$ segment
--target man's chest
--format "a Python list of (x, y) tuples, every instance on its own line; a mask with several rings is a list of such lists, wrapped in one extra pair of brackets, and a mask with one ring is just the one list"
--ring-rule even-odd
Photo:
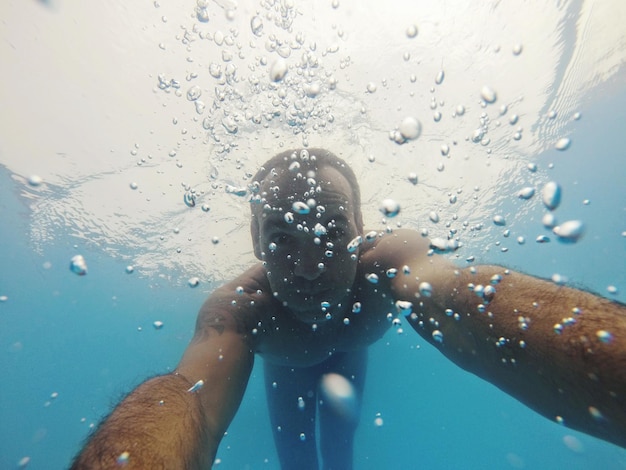
[(285, 310), (277, 305), (274, 310), (265, 314), (259, 325), (256, 352), (267, 360), (284, 365), (292, 365), (296, 367), (305, 367), (320, 363), (334, 353), (358, 350), (366, 347), (380, 339), (391, 325), (396, 312), (393, 302), (381, 289), (366, 285), (357, 288), (345, 305), (328, 309), (329, 320), (317, 323), (309, 324), (297, 320)]

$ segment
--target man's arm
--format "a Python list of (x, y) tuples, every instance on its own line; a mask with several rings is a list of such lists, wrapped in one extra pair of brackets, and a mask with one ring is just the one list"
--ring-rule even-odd
[[(409, 301), (414, 305), (408, 319), (414, 329), (456, 364), (497, 386), (547, 418), (626, 448), (626, 309), (624, 305), (584, 292), (494, 266), (480, 266), (459, 270), (438, 256), (427, 256), (428, 243), (412, 231), (399, 231), (381, 240), (376, 251), (390, 254), (381, 268), (409, 266), (410, 274), (398, 276), (391, 281), (392, 293), (397, 300)], [(427, 286), (423, 282), (432, 286), (430, 297)]]
[(194, 336), (186, 350), (175, 372), (146, 381), (125, 398), (98, 429), (73, 464), (72, 469), (93, 469), (116, 468), (121, 464), (130, 469), (160, 468), (175, 469), (198, 469), (211, 467), (219, 444), (242, 399), (253, 364), (254, 356), (242, 317), (244, 302), (236, 306), (232, 304), (235, 286), (246, 281), (245, 273), (238, 281), (228, 284), (211, 295), (199, 312)]

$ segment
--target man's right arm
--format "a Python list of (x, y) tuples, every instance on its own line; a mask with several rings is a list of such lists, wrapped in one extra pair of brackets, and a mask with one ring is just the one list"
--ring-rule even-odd
[(235, 286), (251, 284), (245, 291), (256, 291), (255, 274), (252, 270), (212, 293), (199, 312), (194, 336), (174, 373), (150, 379), (138, 387), (125, 398), (98, 429), (73, 464), (72, 469), (93, 469), (116, 468), (122, 464), (128, 469), (141, 468), (196, 469), (211, 467), (218, 445), (240, 404), (253, 365), (254, 353), (251, 348), (246, 319), (251, 318), (244, 302), (234, 303)]

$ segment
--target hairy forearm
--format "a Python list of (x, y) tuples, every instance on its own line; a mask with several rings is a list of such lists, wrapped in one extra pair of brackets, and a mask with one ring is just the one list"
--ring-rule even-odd
[(148, 380), (128, 395), (99, 427), (72, 465), (71, 469), (109, 469), (118, 468), (122, 465), (129, 469), (191, 469), (210, 468), (219, 439), (212, 435), (206, 426), (201, 404), (197, 394), (188, 392), (191, 382), (179, 375), (170, 374)]
[[(417, 309), (412, 322), (413, 327), (457, 364), (496, 385), (550, 419), (617, 444), (626, 448), (626, 310), (623, 305), (585, 292), (513, 272), (494, 266), (479, 266), (474, 273), (467, 269), (454, 273), (452, 267), (446, 281), (438, 283), (439, 289)], [(487, 296), (478, 295), (472, 286), (493, 286), (495, 294)], [(436, 329), (441, 332), (441, 342), (435, 340), (432, 334)], [(501, 275), (501, 281), (492, 284), (493, 275)]]

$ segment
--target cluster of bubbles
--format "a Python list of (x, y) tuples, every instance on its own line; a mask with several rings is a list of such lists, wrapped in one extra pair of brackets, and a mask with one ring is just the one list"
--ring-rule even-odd
[[(557, 225), (556, 218), (553, 213), (559, 206), (561, 202), (562, 190), (561, 185), (554, 181), (550, 181), (544, 185), (541, 193), (544, 206), (549, 210), (542, 219), (543, 225), (547, 228), (552, 229), (552, 231), (559, 241), (566, 243), (573, 243), (578, 241), (583, 235), (585, 231), (585, 226), (583, 222), (579, 220), (570, 220)], [(544, 238), (542, 242), (546, 241)]]
[[(165, 93), (179, 97), (185, 106), (191, 105), (193, 118), (211, 145), (211, 159), (222, 159), (240, 144), (243, 134), (248, 138), (267, 128), (276, 136), (289, 132), (300, 137), (303, 145), (307, 147), (309, 137), (336, 128), (337, 101), (343, 92), (338, 86), (341, 71), (352, 63), (341, 44), (342, 39), (341, 26), (335, 29), (337, 36), (324, 43), (298, 27), (300, 12), (294, 2), (261, 1), (256, 9), (245, 13), (238, 11), (236, 3), (223, 0), (216, 2), (224, 11), (229, 22), (225, 24), (214, 17), (219, 10), (206, 0), (197, 0), (192, 23), (182, 27), (176, 38), (188, 53), (187, 76), (173, 76), (166, 73), (158, 75), (157, 88)], [(524, 113), (517, 114), (516, 102), (507, 98), (510, 93), (489, 83), (479, 84), (472, 92), (474, 102), (453, 103), (451, 116), (470, 124), (465, 140), (469, 153), (476, 149), (489, 155), (496, 149), (497, 129), (506, 129), (507, 143), (513, 144), (524, 137)], [(575, 243), (584, 237), (585, 225), (581, 220), (567, 220), (558, 224), (554, 213), (559, 206), (562, 189), (556, 182), (546, 183), (542, 190), (536, 176), (512, 195), (529, 202), (523, 210), (536, 206), (538, 194), (548, 212), (541, 223), (552, 232), (536, 236), (536, 243), (548, 243), (551, 238), (566, 243)], [(452, 254), (464, 246), (460, 236), (478, 239), (486, 237), (487, 221), (470, 222), (468, 211), (452, 213), (441, 205), (428, 212), (428, 221), (436, 225), (430, 231), (440, 231), (430, 242), (431, 253)], [(386, 131), (392, 146), (404, 150), (419, 146), (424, 132), (430, 135), (429, 120), (419, 108), (408, 108), (398, 107), (403, 114), (386, 123), (381, 135), (384, 141)], [(431, 101), (432, 121), (440, 123), (445, 104), (443, 96), (435, 95), (435, 90), (443, 91), (454, 77), (453, 70), (437, 65), (432, 76)], [(436, 167), (439, 172), (451, 167), (460, 153), (461, 142), (451, 138), (438, 148), (442, 158)], [(473, 193), (463, 188), (448, 191), (447, 197), (450, 207), (461, 208), (470, 197), (476, 201), (484, 197), (484, 189), (476, 186)], [(406, 222), (399, 218), (400, 204), (390, 197), (381, 197), (380, 212), (399, 226)], [(417, 24), (409, 24), (404, 31), (407, 48), (402, 60), (409, 62), (420, 41)], [(185, 185), (182, 200), (187, 207), (201, 206), (206, 213), (210, 206), (199, 202), (204, 192)], [(489, 216), (495, 226), (504, 228), (503, 236), (509, 239), (516, 217), (507, 214)], [(375, 78), (369, 78), (360, 85), (366, 101), (384, 93)], [(227, 194), (246, 197), (252, 191), (242, 185), (223, 185)], [(559, 136), (551, 145), (559, 152), (567, 151), (572, 145), (571, 137)], [(526, 244), (526, 237), (515, 233), (510, 239), (521, 245)], [(406, 178), (414, 186), (418, 185), (418, 173), (410, 172)], [(520, 43), (512, 47), (513, 57), (520, 56), (524, 49)], [(495, 244), (503, 253), (509, 249), (499, 241)], [(529, 164), (528, 169), (533, 175), (537, 170), (537, 164)], [(420, 175), (419, 183), (428, 182), (430, 175)], [(545, 115), (555, 123), (556, 110)], [(470, 263), (476, 259), (473, 252), (464, 257)], [(431, 237), (428, 228), (422, 228), (422, 236)], [(419, 79), (412, 73), (409, 80), (414, 83)], [(382, 79), (382, 88), (387, 88), (387, 79)], [(292, 213), (297, 214), (301, 208), (294, 206)], [(339, 2), (334, 2), (332, 8), (339, 8)], [(251, 176), (247, 171), (244, 180)]]
[[(321, 131), (333, 125), (333, 99), (323, 99), (337, 87), (337, 77), (324, 66), (324, 57), (339, 52), (339, 46), (334, 43), (322, 48), (314, 41), (308, 41), (304, 32), (293, 30), (298, 12), (293, 2), (260, 2), (260, 9), (246, 21), (233, 22), (226, 32), (212, 25), (206, 0), (197, 0), (194, 24), (182, 28), (184, 32), (177, 37), (186, 49), (211, 58), (210, 63), (199, 63), (195, 70), (186, 75), (187, 85), (182, 85), (180, 79), (159, 74), (157, 86), (161, 90), (185, 98), (193, 105), (193, 109), (216, 153), (221, 154), (227, 153), (237, 146), (237, 135), (244, 129), (246, 133), (271, 126), (274, 120), (287, 124), (293, 133), (302, 135), (302, 142), (306, 145), (308, 133)], [(343, 69), (349, 65), (349, 57), (341, 61)], [(225, 8), (227, 15), (233, 15), (234, 9)], [(247, 23), (248, 28), (233, 26)], [(195, 63), (194, 59), (188, 58), (189, 62)]]

